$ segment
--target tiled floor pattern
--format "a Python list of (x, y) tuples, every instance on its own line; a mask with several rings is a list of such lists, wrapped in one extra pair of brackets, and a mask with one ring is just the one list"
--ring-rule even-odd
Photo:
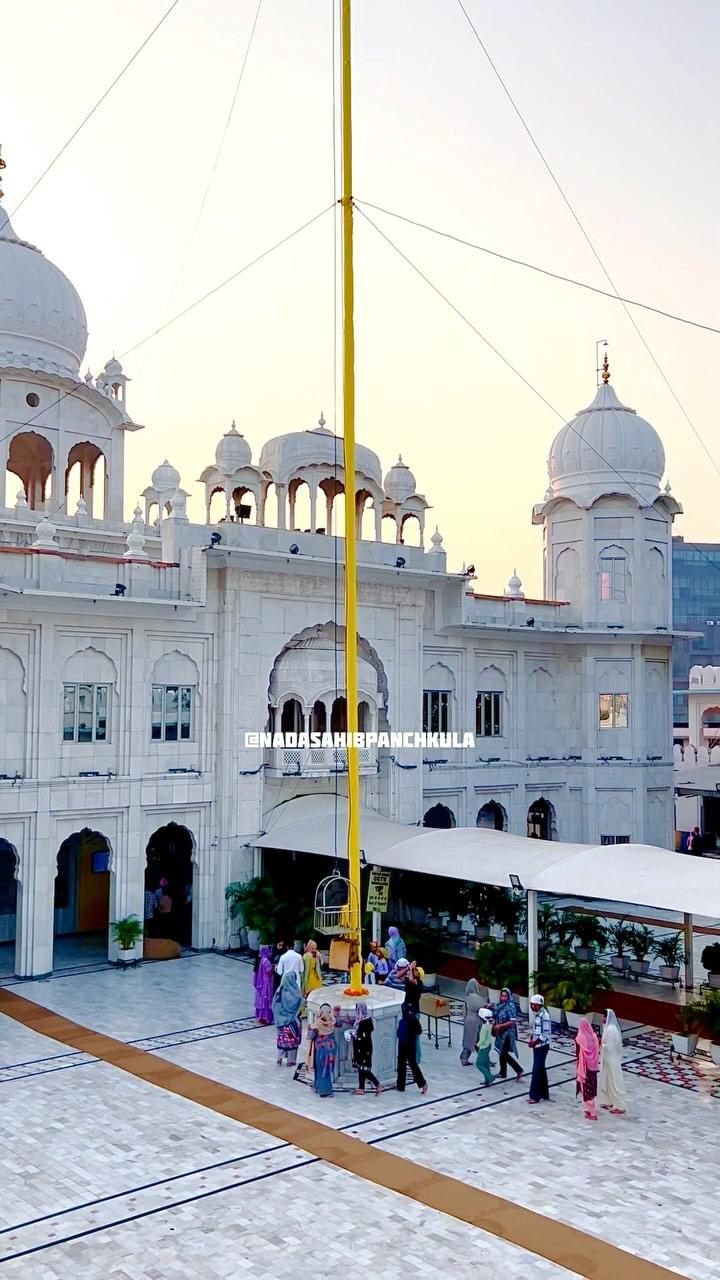
[[(409, 1258), (407, 1273), (414, 1274), (410, 1241), (430, 1239), (434, 1269), (452, 1265), (455, 1276), (474, 1275), (479, 1265), (491, 1276), (565, 1275), (571, 1273), (435, 1211), (333, 1170), (321, 1161), (305, 1167), (306, 1154), (185, 1101), (136, 1080), (131, 1084), (152, 1099), (149, 1106), (117, 1084), (132, 1079), (99, 1062), (88, 1071), (58, 1069), (68, 1049), (3, 1018), (0, 1027), (4, 1115), (14, 1117), (0, 1163), (8, 1192), (1, 1209), (10, 1232), (0, 1233), (0, 1260), (16, 1251), (101, 1227), (96, 1234), (32, 1254), (32, 1272), (23, 1271), (26, 1259), (3, 1263), (4, 1275), (68, 1276), (80, 1259), (113, 1259), (113, 1270), (94, 1263), (83, 1276), (195, 1276), (183, 1252), (201, 1239), (211, 1259), (206, 1275), (307, 1275), (308, 1214), (327, 1224), (328, 1261), (345, 1254), (345, 1276), (396, 1276), (398, 1258)], [(423, 1065), (432, 1087), (428, 1100), (413, 1093), (324, 1100), (292, 1083), (291, 1073), (274, 1067), (273, 1029), (238, 1034), (252, 1026), (249, 969), (218, 957), (206, 956), (123, 974), (112, 972), (24, 985), (22, 994), (112, 1034), (153, 1046), (159, 1056), (362, 1137), (374, 1146), (411, 1159), (617, 1242), (687, 1276), (718, 1277), (720, 1248), (707, 1207), (715, 1194), (712, 1167), (718, 1167), (716, 1103), (692, 1090), (669, 1089), (648, 1079), (628, 1078), (631, 1108), (628, 1119), (585, 1126), (572, 1101), (572, 1040), (557, 1039), (551, 1070), (553, 1107), (527, 1111), (525, 1086), (507, 1083), (479, 1092), (474, 1069), (462, 1070), (453, 1050), (423, 1046)], [(352, 1259), (377, 1258), (347, 1271), (347, 1248), (354, 1232), (343, 1207), (312, 1196), (312, 1188), (352, 1187), (351, 1200), (371, 1213), (376, 1205), (383, 1239), (373, 1245), (364, 1231)], [(626, 1057), (650, 1064), (666, 1042), (641, 1031), (630, 1036)], [(39, 1080), (6, 1075), (41, 1058), (52, 1071)], [(276, 1245), (259, 1245), (264, 1229), (277, 1241), (278, 1216), (284, 1220), (281, 1271)], [(71, 1211), (51, 1221), (13, 1227), (64, 1208)], [(35, 1141), (46, 1162), (32, 1164)], [(137, 1213), (150, 1215), (123, 1226), (123, 1219)], [(428, 1255), (420, 1246), (417, 1275)], [(191, 1121), (176, 1108), (191, 1108)]]

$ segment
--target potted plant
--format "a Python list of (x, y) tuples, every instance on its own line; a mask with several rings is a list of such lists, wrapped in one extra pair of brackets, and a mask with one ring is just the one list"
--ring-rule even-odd
[(627, 955), (632, 937), (633, 927), (622, 918), (607, 927), (608, 940), (615, 945), (615, 953), (611, 957), (611, 965), (614, 970), (624, 973), (629, 963)]
[(575, 935), (575, 915), (576, 913), (566, 908), (556, 913), (556, 917), (553, 929), (554, 934), (557, 945), (560, 950), (569, 950)]
[(496, 923), (503, 928), (505, 941), (509, 943), (517, 943), (519, 933), (524, 927), (526, 916), (526, 905), (524, 899), (515, 895), (511, 890), (503, 890), (498, 898), (494, 912)]
[(489, 938), (491, 925), (495, 922), (498, 903), (503, 894), (502, 890), (492, 885), (472, 884), (469, 888), (467, 896), (467, 913), (471, 918), (475, 927), (475, 935), (478, 942)]
[(690, 1057), (695, 1054), (699, 1037), (698, 1025), (697, 1002), (678, 1006), (678, 1016), (682, 1030), (678, 1033), (672, 1033), (671, 1039), (674, 1052), (682, 1056)]
[(437, 975), (443, 955), (437, 933), (426, 926), (412, 926), (404, 930), (404, 939), (408, 958), (415, 961), (425, 971), (424, 983), (427, 988), (434, 987), (437, 982)]
[(590, 913), (578, 912), (574, 914), (575, 937), (579, 944), (574, 948), (575, 954), (579, 960), (586, 962), (594, 961), (598, 950), (602, 951), (606, 947), (608, 939), (607, 930), (600, 922), (597, 916)]
[(685, 1006), (680, 1006), (678, 1011), (683, 1027), (687, 1034), (685, 1039), (688, 1043), (688, 1049), (681, 1048), (682, 1037), (673, 1036), (673, 1046), (677, 1052), (687, 1052), (690, 1057), (695, 1052), (698, 1036), (704, 1036), (710, 1040), (710, 1050), (712, 1061), (716, 1066), (720, 1066), (720, 992), (716, 990), (709, 990), (699, 999)]
[(576, 1029), (583, 1015), (593, 1021), (591, 1009), (596, 991), (611, 989), (611, 982), (605, 969), (593, 962), (582, 961), (575, 957), (569, 957), (560, 963), (553, 974), (547, 993), (547, 997), (551, 1005), (563, 1011), (569, 1026)]
[(111, 923), (112, 940), (118, 944), (119, 956), (120, 963), (126, 964), (130, 963), (130, 956), (139, 940), (143, 937), (144, 931), (143, 924), (136, 915), (130, 915)]
[(679, 932), (675, 932), (655, 942), (653, 953), (655, 957), (662, 961), (659, 972), (661, 977), (674, 983), (679, 979), (680, 967), (684, 959), (684, 954), (681, 936)]
[(522, 1008), (526, 1008), (528, 958), (527, 949), (518, 943), (508, 943), (495, 939), (488, 939), (480, 944), (477, 951), (479, 979), (488, 989), (490, 1003), (498, 1003), (501, 988), (507, 987), (515, 994)]
[(231, 918), (240, 920), (247, 932), (247, 943), (250, 950), (257, 951), (261, 944), (274, 942), (278, 931), (278, 920), (281, 914), (286, 911), (285, 905), (277, 900), (271, 886), (260, 877), (256, 877), (247, 882), (232, 882), (226, 886), (225, 895)]
[(546, 952), (551, 948), (555, 934), (558, 914), (552, 903), (544, 902), (539, 905), (537, 913), (538, 947), (540, 953)]
[(704, 948), (701, 957), (701, 962), (708, 972), (708, 982), (710, 987), (714, 989), (720, 988), (720, 942), (716, 942)]
[(715, 989), (707, 993), (704, 998), (704, 1006), (701, 1016), (702, 1029), (710, 1041), (710, 1053), (714, 1065), (720, 1067), (720, 991)]
[(630, 962), (630, 972), (639, 976), (647, 973), (650, 965), (649, 956), (654, 946), (654, 933), (646, 926), (640, 926), (632, 925), (629, 942), (629, 949), (633, 957)]

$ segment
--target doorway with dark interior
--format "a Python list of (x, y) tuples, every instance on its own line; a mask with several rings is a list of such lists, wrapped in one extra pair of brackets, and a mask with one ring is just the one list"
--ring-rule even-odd
[(154, 937), (172, 940), (185, 947), (192, 947), (193, 879), (193, 835), (187, 828), (173, 821), (153, 832), (148, 842), (146, 852), (145, 890), (154, 896), (154, 910), (151, 918), (146, 919), (146, 931)]

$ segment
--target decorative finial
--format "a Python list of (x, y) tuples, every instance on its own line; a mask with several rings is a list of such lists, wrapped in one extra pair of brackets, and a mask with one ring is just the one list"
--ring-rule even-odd
[(604, 356), (602, 367), (602, 381), (604, 385), (607, 385), (610, 379), (610, 372), (607, 351)]
[(666, 495), (670, 495), (671, 493), (671, 485), (669, 479), (668, 479), (664, 488), (664, 491)]
[(233, 418), (230, 429), (231, 433), (237, 433), (236, 420)]
[[(6, 168), (6, 163), (2, 156), (2, 144), (0, 144), (0, 172)], [(2, 199), (5, 194), (0, 183), (0, 199)]]
[(318, 425), (322, 428), (324, 428), (326, 424), (326, 420), (324, 418), (324, 414), (322, 410), (318, 421)]

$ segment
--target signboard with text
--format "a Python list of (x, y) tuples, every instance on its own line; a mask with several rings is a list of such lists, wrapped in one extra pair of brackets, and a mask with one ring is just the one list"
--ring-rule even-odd
[(369, 882), (366, 907), (367, 912), (374, 912), (383, 913), (387, 911), (388, 907), (391, 872), (372, 868)]

